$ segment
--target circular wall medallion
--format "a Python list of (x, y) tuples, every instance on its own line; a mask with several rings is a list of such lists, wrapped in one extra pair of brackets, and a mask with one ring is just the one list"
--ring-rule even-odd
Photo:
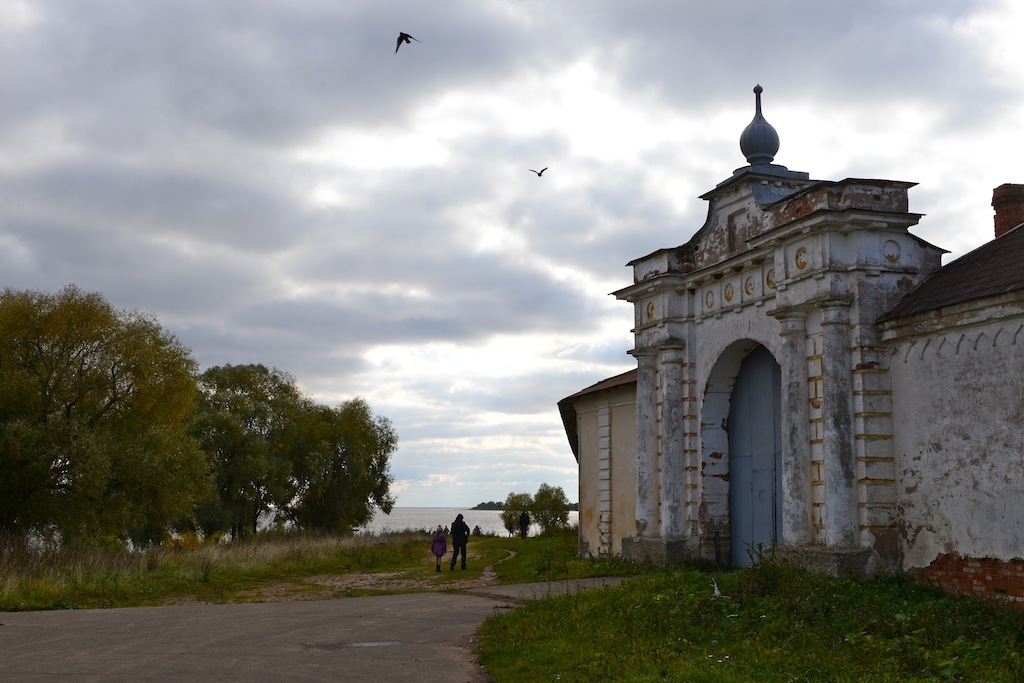
[(749, 296), (754, 294), (755, 288), (755, 283), (753, 278), (749, 277), (745, 280), (744, 287), (744, 292)]
[(724, 290), (724, 298), (726, 302), (731, 302), (734, 296), (734, 289), (732, 283), (728, 283)]
[(706, 291), (705, 299), (706, 307), (711, 308), (714, 304), (715, 297), (714, 296), (714, 292), (710, 290)]
[(884, 257), (888, 262), (893, 263), (898, 262), (901, 255), (901, 248), (898, 242), (891, 240), (886, 240), (882, 246), (882, 252)]
[(795, 258), (795, 263), (798, 268), (802, 270), (808, 266), (807, 258), (807, 248), (801, 247), (796, 251)]
[(774, 289), (775, 285), (775, 274), (774, 269), (769, 269), (766, 275), (765, 280), (767, 287)]
[(647, 304), (646, 311), (646, 315), (648, 319), (653, 318), (655, 311), (655, 305), (653, 301)]

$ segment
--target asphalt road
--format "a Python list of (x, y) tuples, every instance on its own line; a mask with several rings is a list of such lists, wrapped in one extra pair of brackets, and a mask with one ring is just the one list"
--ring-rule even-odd
[(487, 616), (516, 607), (521, 601), (616, 584), (620, 579), (609, 578), (477, 588), (457, 593), (423, 593), (313, 601), (107, 609), (0, 613), (0, 682), (59, 681), (346, 681), (480, 683), (494, 680), (472, 659), (473, 635)]

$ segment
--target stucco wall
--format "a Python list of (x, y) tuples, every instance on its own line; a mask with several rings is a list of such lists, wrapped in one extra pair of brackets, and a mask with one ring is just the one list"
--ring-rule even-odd
[(945, 310), (944, 315), (902, 326), (890, 340), (893, 352), (889, 363), (893, 381), (893, 410), (899, 510), (904, 569), (923, 568), (947, 553), (1006, 561), (1024, 557), (1024, 480), (1021, 476), (1024, 452), (1024, 317), (1015, 306), (998, 309), (979, 309), (978, 314)]
[(579, 513), (578, 517), (580, 549), (581, 556), (597, 555), (600, 548), (600, 504), (601, 496), (600, 487), (598, 412), (597, 405), (592, 402), (588, 408), (582, 411), (577, 403), (577, 426), (579, 438)]
[(624, 391), (619, 399), (621, 403), (613, 407), (611, 412), (612, 418), (611, 449), (612, 483), (611, 495), (612, 509), (616, 511), (611, 517), (610, 532), (612, 554), (617, 555), (621, 553), (622, 538), (631, 535), (635, 528), (636, 488), (636, 414), (635, 395)]
[(634, 525), (636, 500), (636, 426), (635, 385), (630, 384), (578, 399), (575, 404), (579, 442), (580, 553), (584, 555), (621, 554), (621, 538), (629, 535)]

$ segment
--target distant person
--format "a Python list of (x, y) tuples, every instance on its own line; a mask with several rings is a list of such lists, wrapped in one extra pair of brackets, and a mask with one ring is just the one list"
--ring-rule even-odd
[(510, 538), (514, 536), (516, 531), (516, 529), (515, 525), (510, 523), (508, 527), (509, 535)]
[(440, 524), (438, 525), (432, 537), (432, 543), (431, 547), (436, 559), (436, 571), (441, 572), (441, 558), (447, 553), (447, 538)]
[(482, 536), (483, 533), (481, 527), (477, 524), (473, 529), (472, 535), (476, 536)]
[(527, 537), (528, 528), (530, 524), (530, 517), (526, 511), (522, 511), (520, 515), (519, 520), (520, 534), (522, 539), (526, 539)]
[(451, 531), (453, 547), (453, 553), (450, 565), (450, 571), (454, 570), (455, 565), (461, 551), (461, 568), (466, 570), (466, 558), (468, 538), (470, 533), (470, 528), (463, 520), (463, 516), (460, 512), (453, 523)]

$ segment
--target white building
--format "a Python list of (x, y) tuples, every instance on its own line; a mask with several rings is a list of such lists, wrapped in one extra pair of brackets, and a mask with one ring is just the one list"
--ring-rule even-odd
[(762, 115), (758, 86), (754, 118), (739, 140), (748, 164), (701, 197), (709, 203), (706, 222), (687, 243), (632, 260), (633, 283), (614, 294), (634, 306), (636, 370), (599, 383), (558, 403), (580, 470), (580, 547), (583, 554), (618, 554), (668, 563), (695, 555), (742, 567), (769, 545), (800, 563), (833, 573), (900, 569), (932, 577), (957, 590), (1024, 597), (1024, 226), (1024, 185), (1005, 185), (995, 190), (996, 240), (943, 267), (942, 250), (909, 232), (921, 216), (909, 211), (908, 182), (864, 179), (820, 181), (773, 163), (780, 139)]

